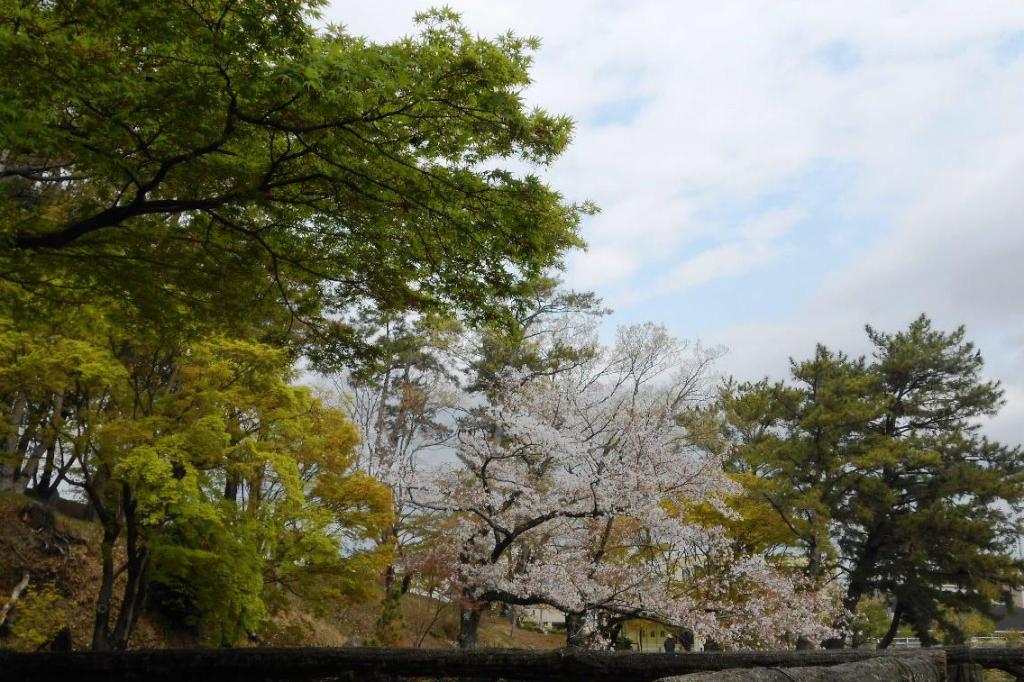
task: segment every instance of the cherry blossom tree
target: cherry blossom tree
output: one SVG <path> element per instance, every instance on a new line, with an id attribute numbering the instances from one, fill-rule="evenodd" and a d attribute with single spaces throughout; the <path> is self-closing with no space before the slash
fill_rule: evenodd
<path id="1" fill-rule="evenodd" d="M 468 330 L 453 320 L 428 315 L 412 316 L 397 312 L 369 310 L 355 316 L 351 327 L 368 353 L 358 367 L 332 377 L 335 389 L 363 438 L 358 448 L 360 467 L 391 488 L 395 502 L 394 524 L 378 541 L 394 551 L 394 558 L 383 576 L 384 597 L 375 635 L 377 643 L 397 645 L 402 633 L 400 598 L 413 587 L 432 594 L 438 590 L 438 567 L 447 561 L 445 548 L 433 538 L 449 524 L 447 518 L 424 518 L 422 507 L 410 505 L 409 489 L 425 460 L 450 455 L 458 421 L 479 406 L 494 389 L 494 379 L 509 366 L 521 367 L 525 376 L 554 376 L 592 356 L 594 320 L 607 313 L 593 294 L 564 290 L 556 277 L 538 277 L 523 290 L 521 304 L 510 309 L 507 324 Z"/>
<path id="2" fill-rule="evenodd" d="M 696 521 L 688 511 L 700 503 L 724 508 L 723 497 L 735 489 L 717 459 L 692 444 L 678 416 L 710 396 L 715 351 L 680 343 L 659 326 L 649 324 L 620 329 L 616 343 L 566 371 L 550 376 L 508 374 L 488 405 L 460 426 L 457 450 L 460 464 L 440 472 L 413 495 L 418 507 L 456 516 L 456 527 L 447 534 L 455 564 L 453 581 L 461 607 L 459 645 L 475 647 L 481 612 L 491 602 L 512 605 L 548 604 L 567 613 L 567 645 L 600 647 L 609 644 L 625 619 L 643 618 L 690 629 L 724 644 L 778 645 L 801 636 L 821 638 L 829 634 L 831 600 L 821 592 L 799 582 L 761 556 L 738 555 L 723 529 Z"/>

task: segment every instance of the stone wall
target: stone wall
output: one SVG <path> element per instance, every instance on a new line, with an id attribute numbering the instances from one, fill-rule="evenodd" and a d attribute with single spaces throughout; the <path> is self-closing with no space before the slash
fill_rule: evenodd
<path id="1" fill-rule="evenodd" d="M 659 682 L 945 682 L 947 678 L 946 655 L 941 651 L 886 655 L 861 661 L 830 666 L 774 667 L 743 668 L 662 678 Z"/>

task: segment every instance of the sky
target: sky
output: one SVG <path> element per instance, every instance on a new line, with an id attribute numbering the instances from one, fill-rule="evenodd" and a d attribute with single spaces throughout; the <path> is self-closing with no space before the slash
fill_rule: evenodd
<path id="1" fill-rule="evenodd" d="M 543 175 L 570 200 L 594 200 L 603 210 L 583 224 L 588 250 L 569 254 L 565 276 L 568 286 L 597 292 L 614 311 L 609 326 L 655 320 L 678 336 L 728 348 L 720 369 L 739 378 L 783 377 L 790 357 L 807 358 L 818 341 L 856 355 L 869 351 L 863 325 L 894 332 L 925 312 L 944 330 L 964 323 L 986 358 L 986 374 L 1003 382 L 1008 404 L 985 428 L 993 437 L 1024 444 L 1024 0 L 877 1 L 454 0 L 447 3 L 477 35 L 495 36 L 508 30 L 542 39 L 526 101 L 577 121 L 572 147 Z M 437 4 L 424 0 L 332 0 L 324 18 L 377 42 L 414 33 L 413 14 Z"/>

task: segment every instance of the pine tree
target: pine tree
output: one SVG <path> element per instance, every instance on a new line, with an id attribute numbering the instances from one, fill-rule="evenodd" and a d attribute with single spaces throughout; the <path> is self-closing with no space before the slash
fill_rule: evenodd
<path id="1" fill-rule="evenodd" d="M 844 607 L 854 613 L 863 598 L 881 592 L 892 609 L 892 622 L 880 646 L 887 646 L 902 622 L 911 625 L 923 642 L 932 644 L 936 626 L 960 639 L 954 615 L 972 609 L 985 610 L 1001 592 L 1021 581 L 1020 565 L 1009 553 L 1016 530 L 1011 511 L 1024 497 L 1024 460 L 1020 449 L 991 441 L 980 434 L 980 418 L 995 414 L 1003 402 L 1000 384 L 982 378 L 983 360 L 962 326 L 950 334 L 935 330 L 924 315 L 900 333 L 888 334 L 866 328 L 875 350 L 870 358 L 852 359 L 819 346 L 813 360 L 792 363 L 793 385 L 764 382 L 728 387 L 720 404 L 730 444 L 729 463 L 747 486 L 747 499 L 770 507 L 789 533 L 785 543 L 804 558 L 807 575 L 818 580 L 840 576 L 845 586 Z"/>

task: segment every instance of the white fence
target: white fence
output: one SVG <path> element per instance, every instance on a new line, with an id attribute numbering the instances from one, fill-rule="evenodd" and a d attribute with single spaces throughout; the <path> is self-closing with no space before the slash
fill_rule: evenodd
<path id="1" fill-rule="evenodd" d="M 995 636 L 975 636 L 969 641 L 968 646 L 976 648 L 1003 647 L 1009 646 L 1010 642 L 1005 637 Z M 891 646 L 894 649 L 918 649 L 922 647 L 919 638 L 907 637 L 898 637 L 893 639 Z"/>

